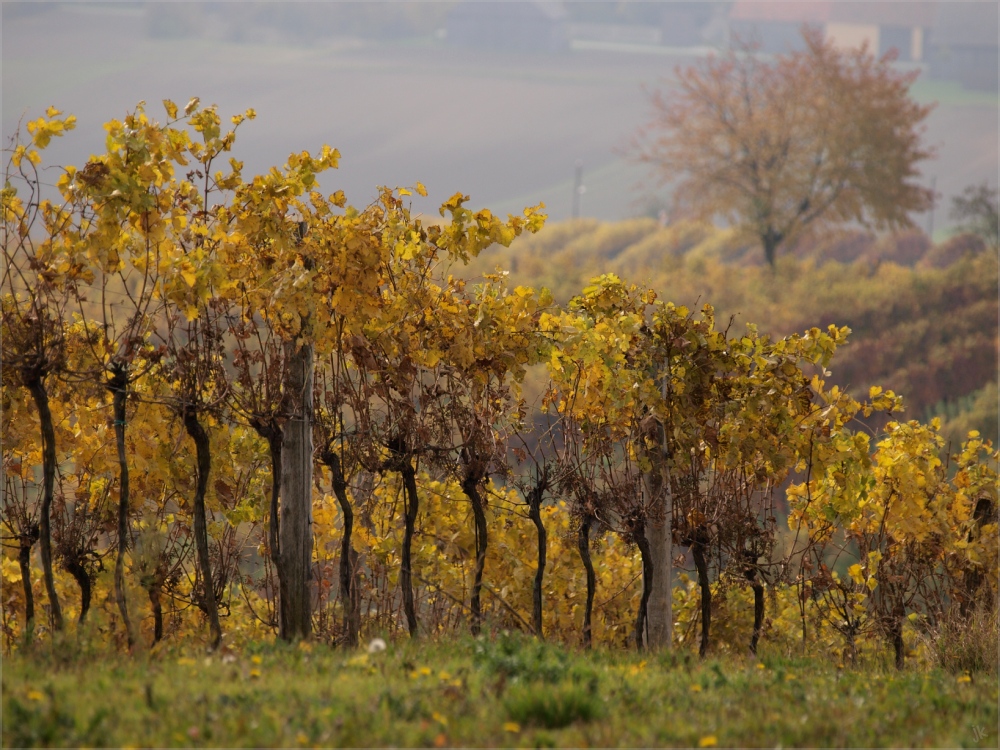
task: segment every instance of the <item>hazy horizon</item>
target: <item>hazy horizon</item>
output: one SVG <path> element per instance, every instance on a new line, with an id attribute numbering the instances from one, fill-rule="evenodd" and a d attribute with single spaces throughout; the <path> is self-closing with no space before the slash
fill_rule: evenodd
<path id="1" fill-rule="evenodd" d="M 351 203 L 362 206 L 375 197 L 377 185 L 406 186 L 422 181 L 431 195 L 414 206 L 428 213 L 458 190 L 471 195 L 471 205 L 508 213 L 543 200 L 553 221 L 569 218 L 576 161 L 583 163 L 582 215 L 610 221 L 640 214 L 669 199 L 643 166 L 629 162 L 621 153 L 633 133 L 650 115 L 648 92 L 669 78 L 677 63 L 691 63 L 706 50 L 703 38 L 692 38 L 690 48 L 629 44 L 578 43 L 557 52 L 456 47 L 440 37 L 446 4 L 419 3 L 367 6 L 348 4 L 254 4 L 252 14 L 236 4 L 71 3 L 65 4 L 3 3 L 3 134 L 6 145 L 21 119 L 39 117 L 50 104 L 78 117 L 78 129 L 49 146 L 44 165 L 82 164 L 90 154 L 103 152 L 103 121 L 122 117 L 144 99 L 151 118 L 163 120 L 162 98 L 183 102 L 196 95 L 204 105 L 216 103 L 223 118 L 253 106 L 259 117 L 241 127 L 234 152 L 250 175 L 284 163 L 290 151 L 317 151 L 324 142 L 342 152 L 341 168 L 323 180 L 323 190 L 344 189 Z M 934 221 L 936 230 L 947 226 L 949 200 L 969 184 L 996 183 L 998 168 L 996 95 L 963 91 L 957 84 L 926 83 L 924 75 L 913 89 L 918 99 L 942 99 L 927 122 L 926 144 L 937 147 L 938 157 L 922 164 L 922 181 L 941 192 Z M 328 12 L 340 15 L 321 28 L 317 21 Z M 634 23 L 621 33 L 639 34 L 644 28 Z M 396 11 L 404 14 L 395 27 L 390 24 Z M 365 35 L 365 24 L 384 24 Z M 238 7 L 245 18 L 228 21 Z M 913 217 L 926 230 L 928 217 Z"/>

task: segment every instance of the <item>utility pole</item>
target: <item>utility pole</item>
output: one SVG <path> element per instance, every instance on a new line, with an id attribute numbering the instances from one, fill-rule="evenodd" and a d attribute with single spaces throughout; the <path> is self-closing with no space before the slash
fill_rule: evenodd
<path id="1" fill-rule="evenodd" d="M 583 161 L 578 159 L 575 163 L 575 168 L 574 183 L 571 208 L 571 218 L 579 218 L 580 214 L 582 195 L 586 192 L 586 188 L 582 181 L 583 173 Z"/>

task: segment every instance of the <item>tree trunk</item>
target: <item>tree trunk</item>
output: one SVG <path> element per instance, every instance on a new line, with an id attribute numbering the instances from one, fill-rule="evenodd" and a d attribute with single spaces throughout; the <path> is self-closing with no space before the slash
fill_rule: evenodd
<path id="1" fill-rule="evenodd" d="M 754 596 L 754 613 L 753 630 L 750 645 L 750 653 L 756 655 L 760 636 L 762 632 L 764 617 L 764 590 L 763 585 L 758 579 L 758 571 L 755 566 L 758 558 L 752 551 L 745 551 L 747 564 L 744 570 L 744 575 L 750 583 Z"/>
<path id="2" fill-rule="evenodd" d="M 902 622 L 897 622 L 893 624 L 892 637 L 892 644 L 894 649 L 895 659 L 895 666 L 898 671 L 904 669 L 905 655 L 904 643 L 902 633 Z"/>
<path id="3" fill-rule="evenodd" d="M 642 651 L 645 645 L 649 645 L 650 641 L 649 632 L 648 612 L 649 602 L 655 580 L 654 565 L 651 550 L 646 533 L 646 523 L 640 520 L 635 539 L 640 551 L 643 574 L 643 588 L 637 615 L 635 627 L 635 645 L 637 650 Z"/>
<path id="4" fill-rule="evenodd" d="M 205 502 L 211 466 L 210 440 L 200 421 L 195 407 L 189 405 L 184 408 L 183 419 L 186 430 L 195 443 L 197 463 L 197 482 L 193 505 L 194 533 L 198 566 L 202 581 L 201 603 L 209 621 L 211 642 L 209 647 L 213 650 L 218 648 L 221 642 L 221 631 L 210 560 Z"/>
<path id="5" fill-rule="evenodd" d="M 800 571 L 796 584 L 798 589 L 797 602 L 799 609 L 801 629 L 801 645 L 803 654 L 805 654 L 807 649 L 807 637 L 808 631 L 807 624 L 806 609 L 808 598 L 808 593 L 805 588 L 805 582 L 803 579 L 803 575 Z"/>
<path id="6" fill-rule="evenodd" d="M 470 602 L 471 626 L 471 632 L 474 637 L 480 634 L 482 622 L 481 601 L 482 582 L 488 543 L 487 526 L 483 501 L 478 486 L 482 478 L 479 472 L 472 472 L 467 467 L 467 472 L 461 484 L 463 491 L 471 503 L 474 514 L 476 558 L 474 573 L 474 580 Z"/>
<path id="7" fill-rule="evenodd" d="M 669 448 L 665 423 L 661 419 L 655 421 L 659 450 L 649 449 L 646 454 L 650 460 L 652 470 L 645 475 L 645 485 L 649 500 L 643 520 L 642 536 L 647 547 L 650 561 L 648 569 L 644 561 L 643 573 L 644 595 L 647 599 L 645 614 L 645 644 L 650 649 L 670 648 L 672 643 L 672 527 L 673 501 L 669 470 Z M 668 393 L 668 377 L 664 376 L 661 383 L 661 396 L 666 403 Z"/>
<path id="8" fill-rule="evenodd" d="M 762 632 L 764 617 L 764 586 L 758 581 L 753 581 L 751 585 L 754 595 L 754 615 L 753 632 L 751 640 L 750 649 L 751 653 L 756 655 L 759 641 Z"/>
<path id="9" fill-rule="evenodd" d="M 268 522 L 268 543 L 269 553 L 277 575 L 281 579 L 280 564 L 279 523 L 279 500 L 281 481 L 282 451 L 282 436 L 280 430 L 274 426 L 265 437 L 268 442 L 271 464 L 272 478 Z"/>
<path id="10" fill-rule="evenodd" d="M 895 662 L 895 669 L 902 670 L 905 664 L 905 646 L 903 636 L 903 625 L 905 617 L 905 610 L 901 605 L 894 608 L 889 625 L 889 634 L 894 652 Z"/>
<path id="11" fill-rule="evenodd" d="M 343 513 L 343 534 L 339 567 L 339 577 L 340 595 L 345 614 L 344 643 L 350 647 L 358 646 L 360 623 L 359 601 L 354 584 L 354 563 L 357 556 L 352 546 L 354 514 L 347 492 L 347 485 L 339 457 L 331 448 L 323 452 L 323 460 L 331 470 L 332 488 Z"/>
<path id="12" fill-rule="evenodd" d="M 280 585 L 281 574 L 279 538 L 279 500 L 281 481 L 282 443 L 282 432 L 277 422 L 273 417 L 267 420 L 255 417 L 248 422 L 256 432 L 267 441 L 269 452 L 271 468 L 271 486 L 269 508 L 266 521 L 267 551 Z M 279 600 L 276 604 L 276 610 L 279 614 L 280 622 L 280 594 Z"/>
<path id="13" fill-rule="evenodd" d="M 596 586 L 596 578 L 589 550 L 589 535 L 593 519 L 589 514 L 583 518 L 578 535 L 578 548 L 586 571 L 587 585 L 587 594 L 583 625 L 583 645 L 589 649 L 592 644 L 592 630 L 591 625 L 592 609 Z"/>
<path id="14" fill-rule="evenodd" d="M 25 640 L 29 640 L 33 636 L 35 613 L 30 564 L 31 548 L 35 540 L 36 534 L 31 533 L 21 538 L 18 557 L 22 580 L 22 585 L 25 597 L 25 622 L 23 633 Z M 34 526 L 31 531 L 35 531 Z"/>
<path id="15" fill-rule="evenodd" d="M 541 518 L 540 509 L 543 491 L 536 487 L 529 495 L 529 517 L 536 527 L 537 537 L 537 566 L 533 584 L 532 622 L 535 635 L 539 638 L 543 638 L 543 609 L 542 590 L 546 562 L 547 544 L 547 533 Z"/>
<path id="16" fill-rule="evenodd" d="M 41 430 L 43 461 L 43 489 L 39 525 L 41 558 L 45 585 L 50 607 L 52 623 L 56 630 L 63 630 L 64 624 L 61 609 L 54 583 L 51 542 L 50 515 L 54 491 L 54 482 L 56 467 L 56 455 L 54 426 L 47 393 L 44 382 L 39 376 L 27 383 L 39 413 Z"/>
<path id="17" fill-rule="evenodd" d="M 280 618 L 280 637 L 287 641 L 309 638 L 311 631 L 311 601 L 312 523 L 311 505 L 313 453 L 312 433 L 314 357 L 312 344 L 304 344 L 297 348 L 294 342 L 286 342 L 287 367 L 284 386 L 285 399 L 289 409 L 282 436 L 279 542 L 281 564 L 279 570 Z"/>
<path id="18" fill-rule="evenodd" d="M 775 265 L 776 255 L 776 251 L 784 238 L 783 234 L 772 229 L 768 229 L 760 237 L 768 265 L 773 269 Z"/>
<path id="19" fill-rule="evenodd" d="M 709 645 L 711 617 L 711 591 L 709 582 L 707 561 L 705 553 L 706 533 L 702 528 L 695 531 L 695 539 L 691 545 L 692 554 L 697 570 L 701 595 L 701 612 L 702 628 L 699 655 L 703 657 L 707 652 Z"/>
<path id="20" fill-rule="evenodd" d="M 855 627 L 849 627 L 844 639 L 847 641 L 847 650 L 846 659 L 849 664 L 854 665 L 857 663 L 857 648 Z"/>
<path id="21" fill-rule="evenodd" d="M 962 598 L 960 599 L 959 610 L 960 617 L 967 622 L 971 619 L 972 614 L 976 608 L 977 600 L 976 595 L 982 584 L 983 576 L 981 570 L 968 562 L 966 565 L 963 576 L 963 588 L 960 593 Z"/>
<path id="22" fill-rule="evenodd" d="M 646 643 L 650 649 L 670 648 L 672 639 L 672 539 L 671 518 L 672 512 L 669 485 L 661 481 L 655 489 L 659 507 L 654 507 L 653 512 L 644 522 L 644 539 L 648 547 L 650 562 L 648 574 L 652 581 L 646 582 L 647 570 L 644 563 L 644 591 L 648 591 L 648 600 L 646 612 Z M 666 492 L 660 490 L 666 484 Z"/>
<path id="23" fill-rule="evenodd" d="M 971 619 L 972 614 L 976 609 L 979 597 L 979 592 L 985 577 L 980 566 L 966 561 L 963 579 L 963 587 L 960 598 L 959 611 L 961 618 L 967 621 Z M 967 535 L 967 541 L 971 543 L 980 536 L 983 526 L 988 523 L 996 523 L 996 509 L 991 499 L 986 497 L 978 498 L 973 514 L 974 524 Z"/>
<path id="24" fill-rule="evenodd" d="M 65 563 L 65 568 L 73 577 L 79 586 L 81 594 L 81 607 L 78 619 L 78 624 L 83 624 L 90 607 L 92 595 L 92 585 L 90 576 L 86 569 L 78 558 L 70 560 Z"/>
<path id="25" fill-rule="evenodd" d="M 117 553 L 114 580 L 116 600 L 125 628 L 128 647 L 131 651 L 135 644 L 136 636 L 128 612 L 124 577 L 126 555 L 128 543 L 129 473 L 125 448 L 126 402 L 128 378 L 125 366 L 116 366 L 112 371 L 112 375 L 108 386 L 113 396 L 113 412 L 119 468 L 119 498 L 117 531 L 118 537 Z"/>
<path id="26" fill-rule="evenodd" d="M 412 568 L 411 555 L 412 543 L 418 510 L 418 502 L 417 487 L 415 478 L 416 474 L 410 458 L 405 457 L 401 470 L 404 486 L 404 533 L 401 554 L 401 571 L 400 580 L 402 588 L 404 611 L 411 637 L 416 638 L 418 625 L 416 615 L 412 580 Z"/>
<path id="27" fill-rule="evenodd" d="M 154 620 L 154 634 L 153 641 L 154 645 L 163 639 L 163 621 L 160 582 L 155 580 L 147 590 L 148 595 Z"/>

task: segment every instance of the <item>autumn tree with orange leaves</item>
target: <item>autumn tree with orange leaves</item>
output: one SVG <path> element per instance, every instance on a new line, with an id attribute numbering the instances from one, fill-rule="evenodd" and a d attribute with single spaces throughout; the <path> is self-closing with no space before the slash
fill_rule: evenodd
<path id="1" fill-rule="evenodd" d="M 921 144 L 922 125 L 932 106 L 918 104 L 907 95 L 918 72 L 900 72 L 893 67 L 894 53 L 876 58 L 865 45 L 855 50 L 839 50 L 816 29 L 803 28 L 804 48 L 768 59 L 752 45 L 733 48 L 729 53 L 677 71 L 677 90 L 653 93 L 653 119 L 635 136 L 631 148 L 640 161 L 650 164 L 665 183 L 672 183 L 678 208 L 706 219 L 720 215 L 762 246 L 767 262 L 773 266 L 777 252 L 822 225 L 856 222 L 877 229 L 896 229 L 910 225 L 909 214 L 930 208 L 934 192 L 918 184 L 917 164 L 933 154 Z"/>

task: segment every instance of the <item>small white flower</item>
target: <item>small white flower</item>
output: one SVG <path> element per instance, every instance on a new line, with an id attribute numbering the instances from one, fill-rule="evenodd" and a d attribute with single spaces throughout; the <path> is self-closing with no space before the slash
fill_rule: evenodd
<path id="1" fill-rule="evenodd" d="M 387 646 L 386 642 L 381 638 L 373 638 L 370 642 L 367 648 L 368 653 L 371 654 L 378 653 L 386 650 Z"/>

